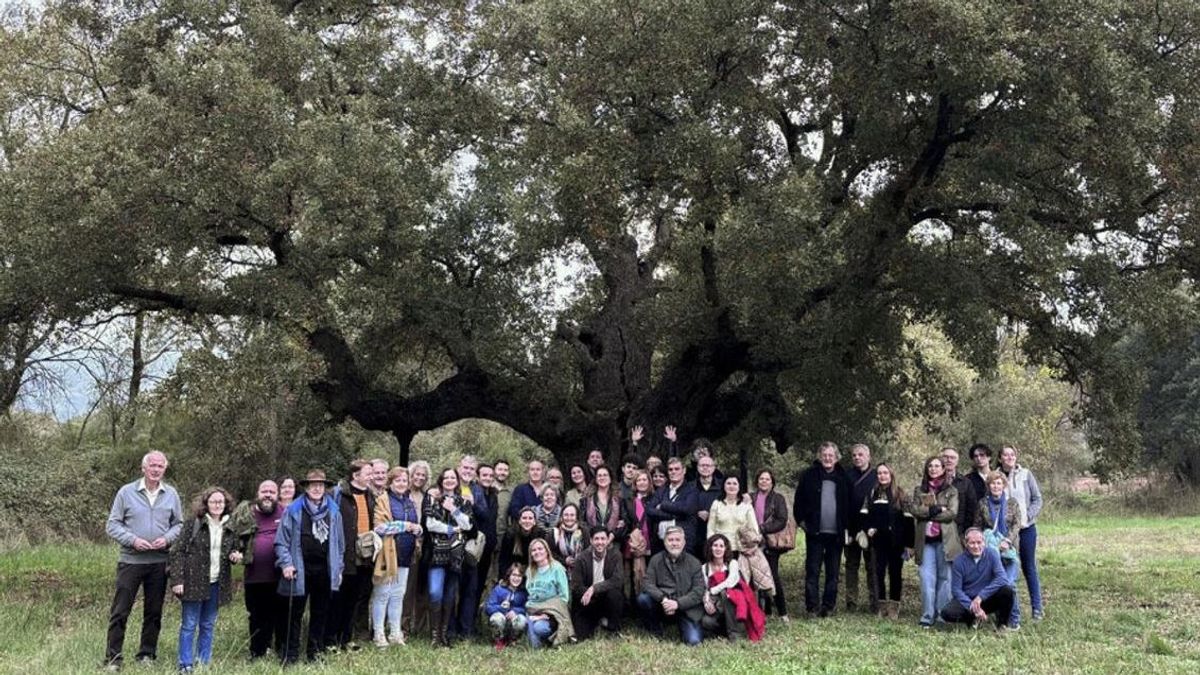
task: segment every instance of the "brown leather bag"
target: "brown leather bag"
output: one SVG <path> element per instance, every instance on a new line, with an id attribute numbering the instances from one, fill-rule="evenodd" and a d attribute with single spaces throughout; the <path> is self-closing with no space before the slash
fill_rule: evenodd
<path id="1" fill-rule="evenodd" d="M 780 551 L 790 551 L 796 548 L 796 527 L 793 521 L 789 518 L 784 528 L 778 532 L 767 534 L 765 537 L 767 548 Z"/>

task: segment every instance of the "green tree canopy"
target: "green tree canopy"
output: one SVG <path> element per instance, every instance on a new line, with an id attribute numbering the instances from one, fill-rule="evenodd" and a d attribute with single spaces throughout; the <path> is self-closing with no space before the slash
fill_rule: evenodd
<path id="1" fill-rule="evenodd" d="M 0 224 L 6 244 L 0 311 L 7 322 L 35 304 L 68 316 L 124 307 L 276 323 L 310 363 L 309 384 L 332 416 L 395 434 L 406 449 L 415 433 L 467 417 L 498 420 L 564 457 L 596 446 L 614 450 L 631 424 L 677 424 L 688 436 L 722 437 L 739 427 L 773 439 L 778 447 L 885 428 L 898 416 L 943 399 L 946 389 L 902 330 L 913 322 L 934 325 L 977 367 L 995 363 L 995 327 L 1011 320 L 1028 326 L 1030 355 L 1078 377 L 1089 367 L 1103 324 L 1129 307 L 1152 308 L 1161 293 L 1196 271 L 1197 56 L 1200 10 L 1193 2 L 920 0 L 911 2 L 489 1 L 126 0 L 109 3 L 55 2 L 4 29 L 0 76 L 4 142 L 0 176 Z"/>

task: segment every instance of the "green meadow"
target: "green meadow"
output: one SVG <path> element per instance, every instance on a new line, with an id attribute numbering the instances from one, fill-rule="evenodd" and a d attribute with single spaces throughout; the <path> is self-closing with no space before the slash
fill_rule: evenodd
<path id="1" fill-rule="evenodd" d="M 1200 673 L 1200 517 L 1162 518 L 1076 517 L 1040 525 L 1039 557 L 1047 604 L 1047 619 L 1037 624 L 1027 620 L 1019 633 L 1002 633 L 988 629 L 947 632 L 921 631 L 916 624 L 919 603 L 914 566 L 905 566 L 905 601 L 899 623 L 864 615 L 840 613 L 826 620 L 803 620 L 801 592 L 802 551 L 785 556 L 785 573 L 794 619 L 788 626 L 771 619 L 766 640 L 756 645 L 713 641 L 694 649 L 650 639 L 637 629 L 626 630 L 624 639 L 603 639 L 536 653 L 523 646 L 497 653 L 487 643 L 461 644 L 450 650 L 433 650 L 422 637 L 411 636 L 408 646 L 378 650 L 370 645 L 355 653 L 332 655 L 320 664 L 297 667 L 290 672 L 418 672 L 427 673 L 558 672 L 637 673 L 695 672 L 1028 673 L 1105 672 Z M 72 543 L 10 550 L 0 560 L 0 671 L 15 673 L 94 672 L 100 667 L 115 565 L 116 549 L 107 545 Z M 213 673 L 278 673 L 275 662 L 247 662 L 245 613 L 239 594 L 220 616 Z M 127 664 L 124 673 L 150 673 L 174 671 L 180 605 L 168 600 L 158 662 L 154 667 Z M 134 647 L 140 624 L 140 605 L 130 620 L 126 648 Z"/>

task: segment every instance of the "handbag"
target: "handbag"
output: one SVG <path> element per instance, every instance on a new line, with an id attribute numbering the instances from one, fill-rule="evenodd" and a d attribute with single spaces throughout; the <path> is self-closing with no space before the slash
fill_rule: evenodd
<path id="1" fill-rule="evenodd" d="M 1017 552 L 1015 548 L 1011 546 L 1005 551 L 1001 551 L 1000 544 L 1005 538 L 992 528 L 987 528 L 983 533 L 985 544 L 989 547 L 998 551 L 1003 560 L 1017 560 Z"/>
<path id="2" fill-rule="evenodd" d="M 378 537 L 373 531 L 368 531 L 358 535 L 356 540 L 355 549 L 357 560 L 360 565 L 366 565 L 373 561 L 377 551 L 376 544 Z"/>
<path id="3" fill-rule="evenodd" d="M 477 561 L 480 559 L 486 543 L 486 536 L 481 532 L 477 532 L 475 536 L 467 540 L 465 546 L 466 550 L 466 554 L 472 557 Z"/>
<path id="4" fill-rule="evenodd" d="M 627 541 L 628 552 L 631 557 L 641 557 L 648 554 L 647 543 L 640 528 L 632 530 Z"/>
<path id="5" fill-rule="evenodd" d="M 777 532 L 768 534 L 765 536 L 767 548 L 774 550 L 785 551 L 790 551 L 796 548 L 796 525 L 789 517 L 783 529 Z"/>

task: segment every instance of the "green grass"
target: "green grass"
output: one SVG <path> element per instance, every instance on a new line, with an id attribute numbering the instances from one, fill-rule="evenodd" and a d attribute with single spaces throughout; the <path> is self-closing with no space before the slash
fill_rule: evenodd
<path id="1" fill-rule="evenodd" d="M 1072 517 L 1064 521 L 1040 525 L 1039 555 L 1049 618 L 1038 624 L 1027 621 L 1017 634 L 997 634 L 990 630 L 943 633 L 922 631 L 915 626 L 919 603 L 914 566 L 905 568 L 905 600 L 900 623 L 891 623 L 861 614 L 841 614 L 824 621 L 795 620 L 787 627 L 772 620 L 766 640 L 757 645 L 714 642 L 691 650 L 675 643 L 654 641 L 634 629 L 624 641 L 601 640 L 536 654 L 524 646 L 497 654 L 486 644 L 461 645 L 449 651 L 431 649 L 423 638 L 411 637 L 409 646 L 334 656 L 322 665 L 297 668 L 294 672 L 547 672 L 655 673 L 666 672 L 895 672 L 926 673 L 1125 672 L 1192 673 L 1200 671 L 1200 538 L 1200 518 L 1154 519 L 1150 518 Z M 53 673 L 96 671 L 101 658 L 115 567 L 115 548 L 103 544 L 71 544 L 19 549 L 0 556 L 0 672 Z M 240 595 L 220 613 L 214 671 L 234 673 L 279 672 L 275 664 L 247 664 L 245 616 Z M 127 673 L 173 672 L 179 623 L 179 604 L 169 600 L 160 645 L 160 664 L 153 668 L 129 665 Z M 800 572 L 803 554 L 798 551 L 784 557 L 784 571 L 794 616 L 801 605 Z M 130 621 L 126 646 L 134 645 L 140 627 L 139 606 Z"/>

